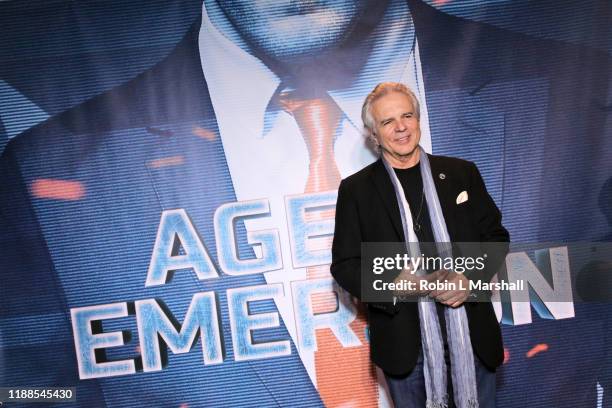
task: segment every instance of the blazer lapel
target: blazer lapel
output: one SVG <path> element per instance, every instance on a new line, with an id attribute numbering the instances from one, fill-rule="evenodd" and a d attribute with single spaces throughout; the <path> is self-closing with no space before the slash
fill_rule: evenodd
<path id="1" fill-rule="evenodd" d="M 393 226 L 401 241 L 405 241 L 400 213 L 394 188 L 381 159 L 376 162 L 371 175 L 372 181 L 383 203 L 387 213 L 391 220 Z"/>
<path id="2" fill-rule="evenodd" d="M 456 224 L 455 203 L 451 189 L 449 178 L 449 174 L 437 159 L 429 155 L 431 170 L 439 200 L 449 236 L 452 242 L 457 237 Z"/>

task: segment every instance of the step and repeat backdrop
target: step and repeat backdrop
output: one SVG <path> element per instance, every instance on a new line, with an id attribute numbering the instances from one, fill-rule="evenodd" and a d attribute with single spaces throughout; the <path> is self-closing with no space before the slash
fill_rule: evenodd
<path id="1" fill-rule="evenodd" d="M 64 405 L 88 407 L 315 407 L 391 407 L 382 373 L 370 363 L 364 307 L 336 286 L 328 271 L 338 182 L 378 159 L 362 134 L 361 103 L 379 81 L 406 83 L 421 100 L 421 145 L 430 152 L 475 161 L 515 243 L 542 243 L 513 253 L 507 271 L 530 282 L 521 303 L 508 294 L 497 294 L 496 312 L 504 335 L 505 361 L 498 371 L 498 407 L 612 407 L 612 310 L 609 304 L 612 270 L 600 243 L 612 240 L 612 7 L 608 1 L 455 1 L 451 0 L 267 1 L 217 0 L 187 1 L 74 2 L 52 1 L 1 1 L 0 7 L 0 387 L 65 387 L 74 392 L 74 401 Z"/>

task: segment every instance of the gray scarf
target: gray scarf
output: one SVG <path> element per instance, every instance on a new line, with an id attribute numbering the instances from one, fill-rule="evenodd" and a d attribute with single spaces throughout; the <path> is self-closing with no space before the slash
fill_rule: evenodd
<path id="1" fill-rule="evenodd" d="M 445 315 L 448 347 L 450 351 L 451 371 L 455 405 L 459 408 L 469 408 L 478 407 L 478 403 L 474 360 L 465 308 L 461 306 L 457 308 L 445 307 Z M 448 406 L 447 383 L 447 371 L 444 355 L 444 348 L 440 324 L 438 318 L 435 302 L 430 297 L 420 297 L 418 304 L 421 332 L 424 372 L 427 400 L 426 408 L 440 408 Z M 450 239 L 434 183 L 428 158 L 426 152 L 420 147 L 420 168 L 427 205 L 439 256 L 443 257 L 452 255 Z M 414 231 L 411 211 L 405 196 L 404 191 L 391 165 L 383 157 L 383 162 L 394 187 L 401 215 L 403 230 L 406 242 L 406 249 L 411 256 L 420 256 L 421 252 L 418 239 Z M 422 276 L 427 272 L 419 269 L 416 276 Z"/>

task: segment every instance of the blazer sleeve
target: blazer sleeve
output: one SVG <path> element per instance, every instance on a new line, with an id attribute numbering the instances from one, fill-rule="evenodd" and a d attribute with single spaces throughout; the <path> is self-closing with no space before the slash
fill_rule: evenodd
<path id="1" fill-rule="evenodd" d="M 359 215 L 356 203 L 351 196 L 346 186 L 345 179 L 340 184 L 338 192 L 335 215 L 335 222 L 334 235 L 332 247 L 332 263 L 330 269 L 332 275 L 341 287 L 348 291 L 351 295 L 361 300 L 361 286 L 360 279 L 361 257 L 361 232 L 359 222 Z"/>
<path id="2" fill-rule="evenodd" d="M 334 235 L 332 247 L 332 262 L 330 269 L 332 275 L 340 286 L 361 301 L 361 252 L 362 234 L 360 226 L 360 216 L 357 201 L 351 193 L 346 181 L 344 179 L 340 184 L 336 206 Z M 368 306 L 392 315 L 398 312 L 397 306 L 390 302 L 369 302 Z"/>
<path id="3" fill-rule="evenodd" d="M 488 283 L 503 265 L 509 246 L 509 234 L 502 224 L 502 215 L 492 198 L 487 191 L 485 184 L 481 175 L 475 164 L 470 163 L 470 178 L 472 207 L 474 223 L 478 231 L 482 252 L 487 253 L 487 258 L 486 267 L 480 271 L 473 270 L 465 276 L 474 281 L 481 280 Z"/>

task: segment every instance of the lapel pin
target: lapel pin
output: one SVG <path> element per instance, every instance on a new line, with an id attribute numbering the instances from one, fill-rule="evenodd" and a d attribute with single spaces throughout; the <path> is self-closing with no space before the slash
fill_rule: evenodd
<path id="1" fill-rule="evenodd" d="M 440 173 L 439 176 L 440 179 L 443 180 L 447 177 L 446 176 L 444 173 Z"/>

